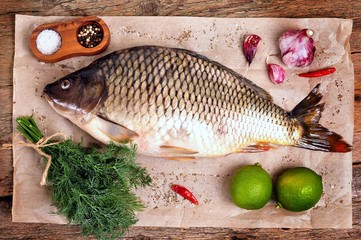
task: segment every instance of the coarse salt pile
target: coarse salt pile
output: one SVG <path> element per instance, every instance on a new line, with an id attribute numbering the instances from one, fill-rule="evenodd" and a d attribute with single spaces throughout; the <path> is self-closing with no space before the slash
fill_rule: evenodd
<path id="1" fill-rule="evenodd" d="M 60 34 L 53 30 L 46 29 L 46 30 L 41 31 L 37 37 L 36 42 L 37 47 L 40 52 L 45 55 L 49 55 L 53 54 L 60 49 L 62 43 Z"/>

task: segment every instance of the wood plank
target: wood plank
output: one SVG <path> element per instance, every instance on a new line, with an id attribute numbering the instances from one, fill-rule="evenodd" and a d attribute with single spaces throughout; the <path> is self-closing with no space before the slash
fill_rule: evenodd
<path id="1" fill-rule="evenodd" d="M 353 157 L 353 163 L 361 163 L 361 148 L 360 150 L 361 142 L 361 52 L 359 52 L 351 55 L 354 66 L 355 82 L 354 113 L 354 128 L 353 153 L 352 151 Z"/>
<path id="2" fill-rule="evenodd" d="M 133 227 L 125 237 L 140 239 L 152 239 L 177 238 L 203 239 L 207 238 L 228 239 L 266 238 L 279 239 L 299 238 L 306 239 L 314 238 L 325 239 L 360 239 L 361 225 L 361 79 L 361 1 L 355 1 L 307 1 L 295 0 L 290 2 L 280 1 L 261 1 L 239 0 L 220 1 L 212 0 L 206 1 L 192 0 L 180 1 L 158 0 L 132 1 L 123 1 L 105 0 L 100 4 L 93 0 L 83 1 L 43 0 L 2 0 L 0 14 L 0 40 L 2 44 L 0 55 L 0 145 L 10 141 L 12 136 L 12 69 L 14 50 L 14 37 L 15 19 L 14 14 L 51 15 L 110 15 L 117 16 L 121 15 L 130 16 L 142 15 L 155 16 L 175 15 L 180 16 L 221 17 L 292 17 L 296 18 L 307 17 L 326 17 L 349 18 L 354 20 L 353 31 L 350 41 L 352 56 L 355 72 L 355 125 L 353 159 L 353 229 L 334 230 L 330 229 L 236 229 L 210 228 L 196 228 L 186 229 Z M 82 239 L 79 227 L 48 224 L 11 223 L 12 165 L 12 154 L 10 150 L 0 150 L 0 238 L 19 238 Z"/>
<path id="3" fill-rule="evenodd" d="M 0 15 L 0 42 L 6 47 L 2 47 L 0 54 L 0 110 L 0 174 L 0 196 L 10 196 L 12 193 L 13 176 L 12 159 L 12 151 L 2 149 L 1 146 L 5 143 L 11 142 L 12 136 L 12 70 L 13 66 L 14 44 L 14 17 L 10 15 Z"/>

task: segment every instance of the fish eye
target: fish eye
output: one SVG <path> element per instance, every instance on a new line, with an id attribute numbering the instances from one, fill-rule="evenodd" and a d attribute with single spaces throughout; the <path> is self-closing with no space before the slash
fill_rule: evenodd
<path id="1" fill-rule="evenodd" d="M 69 80 L 67 79 L 63 80 L 61 82 L 61 88 L 64 90 L 70 89 L 69 88 L 71 84 Z"/>

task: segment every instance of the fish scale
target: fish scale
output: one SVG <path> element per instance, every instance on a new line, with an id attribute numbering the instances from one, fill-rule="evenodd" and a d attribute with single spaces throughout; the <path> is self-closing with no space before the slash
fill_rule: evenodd
<path id="1" fill-rule="evenodd" d="M 343 140 L 341 136 L 318 124 L 324 107 L 318 85 L 289 113 L 274 103 L 269 93 L 234 71 L 216 62 L 189 50 L 150 46 L 140 46 L 114 52 L 96 60 L 88 66 L 47 85 L 44 90 L 45 97 L 54 109 L 103 143 L 131 141 L 137 143 L 139 153 L 177 160 L 190 160 L 196 157 L 224 155 L 235 152 L 254 152 L 265 151 L 274 147 L 270 144 L 284 145 L 329 152 L 351 152 L 351 146 Z"/>
<path id="2" fill-rule="evenodd" d="M 185 143 L 182 147 L 189 147 L 191 138 L 201 141 L 194 145 L 200 155 L 212 153 L 219 155 L 234 151 L 240 150 L 245 143 L 266 142 L 271 139 L 276 143 L 286 143 L 291 145 L 296 141 L 287 134 L 287 138 L 275 140 L 268 131 L 275 122 L 262 117 L 256 121 L 250 120 L 264 114 L 263 105 L 276 111 L 282 110 L 271 102 L 262 101 L 254 92 L 244 84 L 239 84 L 240 79 L 223 70 L 218 66 L 196 56 L 179 51 L 160 48 L 149 51 L 140 48 L 135 51 L 115 54 L 98 66 L 108 71 L 103 71 L 108 78 L 107 84 L 109 91 L 107 100 L 98 108 L 102 115 L 111 120 L 125 126 L 131 125 L 133 131 L 145 133 L 149 141 L 167 143 L 171 144 L 170 137 L 183 136 L 180 140 Z M 294 132 L 297 127 L 287 119 L 281 123 L 281 132 Z M 199 131 L 191 132 L 184 126 L 199 126 Z M 160 125 L 158 119 L 154 119 L 154 114 L 158 118 L 165 117 L 165 123 Z M 146 114 L 150 117 L 141 118 L 136 113 Z M 114 100 L 119 93 L 121 96 L 119 102 Z M 243 126 L 250 123 L 250 129 Z M 236 141 L 240 144 L 230 144 Z M 120 104 L 127 107 L 119 107 Z M 127 93 L 125 98 L 123 93 Z M 223 124 L 228 123 L 228 127 Z M 235 135 L 236 131 L 240 135 Z"/>

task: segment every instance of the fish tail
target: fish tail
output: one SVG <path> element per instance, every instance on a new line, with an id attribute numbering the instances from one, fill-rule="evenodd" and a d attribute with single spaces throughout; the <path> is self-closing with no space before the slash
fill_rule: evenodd
<path id="1" fill-rule="evenodd" d="M 308 96 L 301 101 L 291 112 L 292 117 L 297 119 L 301 125 L 302 129 L 301 136 L 296 145 L 298 147 L 307 149 L 314 150 L 329 152 L 347 152 L 351 151 L 352 146 L 343 140 L 342 136 L 324 127 L 319 123 L 322 113 L 324 109 L 324 103 L 320 103 L 322 95 L 319 91 L 320 83 L 308 94 Z"/>

